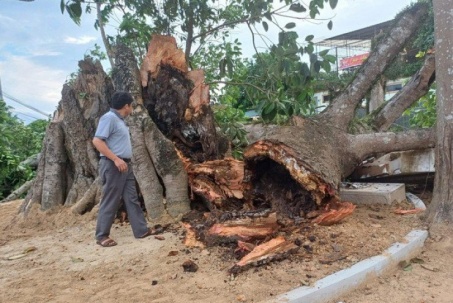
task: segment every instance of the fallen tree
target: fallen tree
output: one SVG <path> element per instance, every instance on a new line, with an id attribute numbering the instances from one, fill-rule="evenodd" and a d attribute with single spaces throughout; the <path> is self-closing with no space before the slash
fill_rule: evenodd
<path id="1" fill-rule="evenodd" d="M 418 5 L 405 12 L 386 36 L 380 42 L 349 85 L 322 114 L 313 118 L 294 117 L 290 126 L 254 126 L 252 144 L 245 150 L 243 162 L 226 157 L 229 143 L 217 132 L 209 100 L 209 88 L 204 82 L 203 71 L 188 69 L 184 52 L 177 48 L 173 37 L 155 35 L 150 43 L 148 52 L 140 69 L 131 51 L 120 44 L 116 47 L 115 64 L 111 78 L 103 71 L 101 65 L 88 58 L 79 63 L 80 73 L 75 81 L 64 85 L 60 104 L 48 129 L 33 187 L 24 201 L 22 211 L 26 213 L 33 204 L 39 204 L 44 211 L 59 205 L 71 206 L 74 212 L 81 214 L 92 210 L 99 200 L 100 192 L 97 169 L 98 157 L 91 143 L 97 121 L 108 108 L 108 102 L 114 90 L 130 91 L 135 97 L 134 112 L 128 119 L 133 146 L 133 166 L 149 219 L 156 224 L 183 219 L 187 232 L 187 245 L 199 246 L 240 240 L 241 246 L 253 251 L 249 257 L 245 256 L 231 272 L 235 273 L 250 264 L 283 257 L 295 250 L 294 244 L 280 238 L 272 239 L 280 227 L 303 223 L 329 225 L 340 221 L 354 210 L 355 205 L 339 200 L 339 184 L 365 159 L 378 153 L 434 147 L 435 139 L 433 130 L 415 130 L 397 133 L 391 132 L 352 134 L 348 133 L 358 104 L 415 32 L 427 9 L 426 5 Z M 403 90 L 390 104 L 396 104 L 404 101 L 406 105 L 393 107 L 392 115 L 385 114 L 386 107 L 381 108 L 382 113 L 374 113 L 376 130 L 384 131 L 420 93 L 413 93 L 413 89 Z M 433 68 L 431 56 L 419 74 L 425 75 L 421 85 L 413 84 L 421 93 L 432 81 Z M 246 242 L 257 238 L 261 244 L 253 248 Z M 209 215 L 203 215 L 199 212 L 209 211 Z"/>

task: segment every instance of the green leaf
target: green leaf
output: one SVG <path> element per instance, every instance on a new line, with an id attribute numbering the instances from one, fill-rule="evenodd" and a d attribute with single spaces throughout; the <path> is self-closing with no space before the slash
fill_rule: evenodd
<path id="1" fill-rule="evenodd" d="M 265 105 L 263 108 L 263 114 L 266 114 L 267 115 L 272 112 L 275 108 L 275 104 L 274 102 L 270 102 L 266 104 Z"/>
<path id="2" fill-rule="evenodd" d="M 81 3 L 80 2 L 76 2 L 71 4 L 70 3 L 69 7 L 73 14 L 78 18 L 80 18 L 82 13 Z"/>
<path id="3" fill-rule="evenodd" d="M 61 0 L 60 5 L 61 13 L 63 14 L 65 9 L 65 5 L 64 0 Z"/>
<path id="4" fill-rule="evenodd" d="M 333 26 L 333 22 L 331 20 L 329 21 L 327 26 L 329 30 L 331 30 Z"/>
<path id="5" fill-rule="evenodd" d="M 305 63 L 303 63 L 303 64 L 300 71 L 302 75 L 306 76 L 304 77 L 309 77 L 310 75 L 310 71 L 308 65 Z"/>
<path id="6" fill-rule="evenodd" d="M 311 55 L 310 53 L 310 63 L 314 63 L 318 60 L 318 56 L 316 54 L 312 53 Z"/>
<path id="7" fill-rule="evenodd" d="M 321 66 L 321 65 L 320 61 L 316 61 L 314 64 L 314 69 L 316 73 L 319 73 Z"/>
<path id="8" fill-rule="evenodd" d="M 270 12 L 266 12 L 265 14 L 264 12 L 264 17 L 265 17 L 270 21 L 272 21 L 272 14 L 271 16 Z"/>
<path id="9" fill-rule="evenodd" d="M 326 60 L 330 62 L 331 63 L 335 63 L 336 61 L 336 57 L 332 55 L 328 54 L 323 58 Z"/>
<path id="10" fill-rule="evenodd" d="M 219 63 L 220 77 L 224 77 L 225 76 L 225 72 L 226 62 L 225 58 L 221 60 L 220 61 Z"/>
<path id="11" fill-rule="evenodd" d="M 307 11 L 307 9 L 299 3 L 295 3 L 291 4 L 291 5 L 289 9 L 291 10 L 299 13 Z"/>
<path id="12" fill-rule="evenodd" d="M 66 10 L 67 10 L 70 17 L 77 25 L 80 25 L 80 18 L 82 13 L 81 4 L 78 2 L 74 3 L 72 3 L 68 6 L 66 6 Z"/>
<path id="13" fill-rule="evenodd" d="M 314 48 L 313 44 L 309 44 L 305 49 L 306 53 L 311 54 L 313 53 L 314 49 Z"/>
<path id="14" fill-rule="evenodd" d="M 231 59 L 228 59 L 226 63 L 227 63 L 227 69 L 229 77 L 232 78 L 233 74 L 233 63 Z"/>
<path id="15" fill-rule="evenodd" d="M 273 110 L 266 114 L 263 113 L 262 118 L 263 116 L 263 119 L 267 121 L 271 121 L 274 120 L 275 116 L 277 115 L 277 111 L 275 107 L 274 106 Z"/>
<path id="16" fill-rule="evenodd" d="M 321 64 L 322 67 L 328 74 L 331 70 L 331 66 L 329 62 L 327 61 L 323 61 Z"/>
<path id="17" fill-rule="evenodd" d="M 310 16 L 313 20 L 315 18 L 316 14 L 320 13 L 318 12 L 320 11 L 316 8 L 318 7 L 316 7 L 310 10 Z"/>
<path id="18" fill-rule="evenodd" d="M 304 48 L 302 47 L 299 48 L 299 52 L 302 56 L 304 53 Z"/>
<path id="19" fill-rule="evenodd" d="M 308 42 L 312 41 L 314 37 L 314 35 L 309 35 L 307 36 L 306 36 L 305 40 Z"/>
<path id="20" fill-rule="evenodd" d="M 263 21 L 262 23 L 263 27 L 266 32 L 268 31 L 268 26 L 267 22 Z"/>
<path id="21" fill-rule="evenodd" d="M 333 9 L 335 9 L 336 5 L 337 7 L 338 0 L 329 0 L 330 7 Z"/>
<path id="22" fill-rule="evenodd" d="M 291 23 L 287 23 L 285 26 L 285 28 L 290 29 L 295 27 L 297 25 L 293 22 L 289 22 Z"/>
<path id="23" fill-rule="evenodd" d="M 323 57 L 327 54 L 329 50 L 324 50 L 320 52 L 319 51 L 319 56 Z"/>

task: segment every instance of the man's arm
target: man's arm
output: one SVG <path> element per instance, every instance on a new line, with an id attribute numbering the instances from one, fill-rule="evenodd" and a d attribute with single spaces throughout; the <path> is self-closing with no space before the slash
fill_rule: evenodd
<path id="1" fill-rule="evenodd" d="M 99 138 L 95 137 L 94 137 L 92 141 L 92 142 L 96 149 L 106 157 L 113 161 L 115 165 L 121 173 L 127 171 L 128 167 L 127 163 L 125 163 L 122 159 L 117 156 L 110 150 L 105 141 Z"/>

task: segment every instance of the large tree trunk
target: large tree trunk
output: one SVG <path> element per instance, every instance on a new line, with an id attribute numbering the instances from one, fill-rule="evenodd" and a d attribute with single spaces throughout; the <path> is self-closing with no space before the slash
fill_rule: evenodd
<path id="1" fill-rule="evenodd" d="M 36 179 L 33 188 L 24 201 L 23 210 L 27 211 L 33 203 L 38 203 L 44 211 L 58 205 L 74 205 L 77 201 L 88 198 L 85 195 L 96 179 L 97 173 L 98 156 L 91 142 L 92 137 L 99 117 L 109 109 L 108 101 L 113 91 L 113 87 L 111 81 L 103 70 L 101 64 L 87 59 L 79 62 L 80 74 L 73 82 L 63 85 L 62 98 L 46 133 L 46 137 Z M 86 202 L 90 207 L 95 206 L 94 196 L 93 200 Z"/>
<path id="2" fill-rule="evenodd" d="M 130 50 L 120 45 L 116 49 L 115 65 L 111 79 L 103 72 L 99 64 L 87 59 L 80 62 L 81 73 L 74 83 L 65 86 L 57 115 L 48 130 L 34 188 L 25 201 L 23 209 L 27 210 L 32 203 L 40 203 L 43 210 L 59 204 L 73 205 L 74 212 L 82 213 L 90 209 L 99 199 L 99 186 L 96 171 L 98 158 L 91 143 L 97 120 L 108 108 L 108 101 L 114 89 L 131 92 L 135 98 L 133 114 L 127 119 L 133 144 L 133 166 L 149 218 L 155 223 L 180 219 L 184 213 L 188 235 L 195 236 L 190 243 L 200 246 L 198 239 L 204 239 L 211 244 L 226 241 L 269 237 L 282 225 L 314 222 L 323 225 L 334 224 L 352 212 L 355 206 L 339 199 L 339 184 L 359 164 L 368 157 L 378 153 L 435 146 L 432 129 L 397 133 L 347 134 L 348 126 L 353 118 L 355 108 L 416 30 L 427 10 L 426 5 L 418 4 L 400 16 L 391 32 L 377 46 L 352 83 L 332 103 L 324 113 L 311 119 L 294 116 L 291 126 L 262 126 L 244 153 L 244 162 L 224 157 L 228 143 L 217 133 L 209 98 L 209 87 L 205 85 L 203 71 L 189 71 L 184 53 L 177 48 L 174 37 L 154 36 L 140 70 Z M 389 104 L 398 104 L 409 94 L 413 103 L 417 99 L 413 96 L 426 90 L 432 80 L 431 59 L 427 61 L 416 81 Z M 294 246 L 283 239 L 262 244 L 275 257 L 281 257 L 292 251 Z M 191 190 L 192 207 L 196 210 L 210 211 L 209 215 L 189 211 L 189 186 Z M 377 127 L 384 130 L 389 121 L 398 117 L 386 115 L 386 123 L 376 122 Z M 259 258 L 254 252 L 252 260 L 245 260 L 237 265 L 244 266 Z"/>
<path id="3" fill-rule="evenodd" d="M 109 109 L 108 101 L 113 93 L 113 88 L 130 92 L 135 96 L 134 113 L 126 120 L 130 128 L 133 147 L 133 165 L 149 219 L 156 223 L 163 223 L 180 219 L 183 214 L 190 210 L 188 192 L 187 175 L 171 141 L 163 136 L 142 106 L 143 102 L 141 95 L 140 74 L 134 57 L 129 49 L 118 46 L 116 65 L 112 73 L 113 80 L 106 75 L 99 62 L 95 63 L 89 59 L 79 62 L 81 72 L 74 82 L 65 85 L 57 112 L 47 131 L 41 159 L 33 189 L 25 199 L 22 210 L 27 213 L 33 203 L 38 203 L 44 211 L 58 205 L 71 205 L 74 212 L 81 214 L 92 209 L 99 201 L 101 185 L 97 178 L 98 154 L 91 143 L 99 117 Z"/>
<path id="4" fill-rule="evenodd" d="M 200 162 L 222 158 L 226 150 L 226 146 L 216 132 L 213 114 L 210 107 L 209 86 L 204 84 L 204 73 L 200 70 L 189 71 L 185 59 L 185 54 L 177 48 L 175 39 L 171 37 L 155 35 L 150 43 L 149 50 L 141 68 L 141 82 L 144 89 L 144 104 L 153 120 L 165 136 L 175 142 L 176 147 L 187 157 L 196 162 Z"/>
<path id="5" fill-rule="evenodd" d="M 137 178 L 145 203 L 149 219 L 162 223 L 168 220 L 168 215 L 174 220 L 179 220 L 183 214 L 189 211 L 188 182 L 187 175 L 177 154 L 173 142 L 169 140 L 161 133 L 142 106 L 143 100 L 141 95 L 140 74 L 136 60 L 131 50 L 120 44 L 117 48 L 116 64 L 113 74 L 113 79 L 116 89 L 131 92 L 138 104 L 134 107 L 134 112 L 127 120 L 128 125 L 132 128 L 134 168 L 137 172 Z M 159 182 L 159 177 L 162 182 L 163 188 Z"/>
<path id="6" fill-rule="evenodd" d="M 453 190 L 452 186 L 453 182 L 453 122 L 452 118 L 453 106 L 453 73 L 452 69 L 453 55 L 453 34 L 452 29 L 453 19 L 451 3 L 447 1 L 434 0 L 435 38 L 436 66 L 436 79 L 437 89 L 436 93 L 437 101 L 437 120 L 436 131 L 437 135 L 436 158 L 435 168 L 436 172 L 434 184 L 434 193 L 431 205 L 428 210 L 428 222 L 437 223 L 445 221 L 449 222 L 453 222 Z"/>

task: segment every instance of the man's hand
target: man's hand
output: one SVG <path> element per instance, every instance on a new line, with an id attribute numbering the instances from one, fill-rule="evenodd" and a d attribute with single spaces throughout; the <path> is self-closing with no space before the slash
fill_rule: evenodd
<path id="1" fill-rule="evenodd" d="M 125 162 L 120 158 L 116 158 L 114 162 L 115 166 L 117 167 L 120 172 L 122 172 L 122 173 L 127 171 L 128 169 L 128 164 Z"/>
<path id="2" fill-rule="evenodd" d="M 117 167 L 120 172 L 127 172 L 128 168 L 128 166 L 126 162 L 125 162 L 120 158 L 115 155 L 108 147 L 104 140 L 95 137 L 92 142 L 96 149 L 100 152 L 105 156 L 114 162 L 115 166 Z"/>

